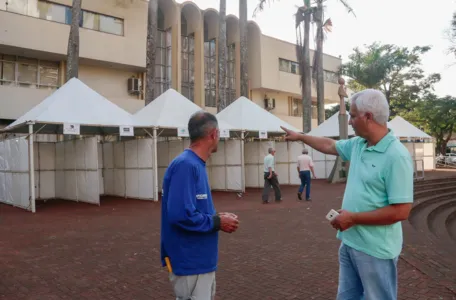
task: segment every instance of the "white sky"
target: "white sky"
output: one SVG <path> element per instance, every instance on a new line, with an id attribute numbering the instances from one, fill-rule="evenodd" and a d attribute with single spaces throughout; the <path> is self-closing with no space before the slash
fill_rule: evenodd
<path id="1" fill-rule="evenodd" d="M 436 87 L 436 93 L 441 96 L 449 95 L 456 96 L 456 65 L 450 66 L 456 59 L 446 53 L 449 44 L 445 37 L 445 32 L 449 27 L 453 11 L 456 11 L 456 0 L 436 0 L 432 1 L 416 0 L 384 0 L 380 1 L 364 0 L 346 0 L 354 9 L 356 16 L 349 15 L 342 4 L 337 0 L 327 0 L 325 18 L 331 18 L 333 25 L 333 32 L 329 33 L 324 46 L 324 52 L 336 56 L 342 55 L 343 62 L 347 61 L 348 57 L 354 47 L 361 47 L 376 41 L 409 47 L 429 45 L 433 47 L 423 58 L 423 68 L 428 73 L 436 72 L 442 74 L 442 80 Z M 259 0 L 248 0 L 249 19 L 256 21 L 264 34 L 294 43 L 296 36 L 294 28 L 294 14 L 296 10 L 296 5 L 302 5 L 303 0 L 275 0 L 253 19 L 252 14 Z M 219 9 L 219 0 L 190 0 L 198 5 L 202 9 L 212 8 Z M 239 15 L 239 0 L 227 0 L 227 14 Z M 176 0 L 181 4 L 185 0 Z"/>

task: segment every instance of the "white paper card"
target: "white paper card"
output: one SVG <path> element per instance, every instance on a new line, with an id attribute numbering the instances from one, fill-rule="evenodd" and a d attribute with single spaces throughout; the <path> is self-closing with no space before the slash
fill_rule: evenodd
<path id="1" fill-rule="evenodd" d="M 63 128 L 63 134 L 72 135 L 79 135 L 80 133 L 80 125 L 78 124 L 68 123 L 64 123 Z"/>
<path id="2" fill-rule="evenodd" d="M 134 136 L 134 131 L 133 126 L 120 126 L 119 129 L 120 136 Z"/>
<path id="3" fill-rule="evenodd" d="M 229 138 L 230 136 L 230 131 L 227 129 L 221 129 L 220 132 L 220 137 L 223 138 Z"/>
<path id="4" fill-rule="evenodd" d="M 265 130 L 260 130 L 259 133 L 259 138 L 262 139 L 266 139 L 268 138 L 267 131 Z"/>
<path id="5" fill-rule="evenodd" d="M 178 137 L 189 137 L 189 135 L 188 128 L 183 127 L 179 127 L 178 130 Z"/>

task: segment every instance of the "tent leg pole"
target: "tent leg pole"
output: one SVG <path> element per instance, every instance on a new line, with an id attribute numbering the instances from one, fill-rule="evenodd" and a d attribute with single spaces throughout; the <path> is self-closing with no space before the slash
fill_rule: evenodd
<path id="1" fill-rule="evenodd" d="M 245 150 L 244 145 L 245 131 L 242 131 L 241 134 L 241 182 L 242 192 L 245 193 L 245 161 L 244 156 Z"/>
<path id="2" fill-rule="evenodd" d="M 36 213 L 35 196 L 35 185 L 34 158 L 34 145 L 33 128 L 33 124 L 29 124 L 29 181 L 30 197 L 30 201 L 32 213 Z"/>
<path id="3" fill-rule="evenodd" d="M 154 197 L 154 201 L 157 202 L 158 200 L 158 168 L 157 149 L 157 129 L 158 128 L 154 127 L 153 132 L 154 153 Z"/>

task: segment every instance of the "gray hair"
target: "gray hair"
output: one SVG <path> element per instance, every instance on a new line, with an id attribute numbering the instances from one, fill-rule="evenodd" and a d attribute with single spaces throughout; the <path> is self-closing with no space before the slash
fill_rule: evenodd
<path id="1" fill-rule="evenodd" d="M 206 137 L 209 131 L 213 129 L 218 127 L 218 122 L 215 116 L 208 112 L 202 111 L 198 111 L 191 116 L 188 123 L 188 129 L 191 142 L 194 142 L 202 138 Z"/>
<path id="2" fill-rule="evenodd" d="M 355 105 L 358 111 L 363 114 L 368 112 L 372 113 L 374 119 L 377 123 L 381 124 L 385 124 L 388 122 L 390 111 L 388 102 L 385 96 L 381 91 L 373 89 L 366 89 L 355 94 L 350 98 L 351 105 Z"/>
<path id="3" fill-rule="evenodd" d="M 271 147 L 269 148 L 268 149 L 268 153 L 271 154 L 274 150 L 275 149 Z"/>
<path id="4" fill-rule="evenodd" d="M 302 154 L 308 154 L 309 152 L 307 148 L 305 148 L 302 150 Z"/>

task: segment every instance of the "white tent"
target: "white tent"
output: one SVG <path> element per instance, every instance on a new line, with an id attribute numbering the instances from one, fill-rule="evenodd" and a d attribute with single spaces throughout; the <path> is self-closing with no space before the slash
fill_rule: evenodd
<path id="1" fill-rule="evenodd" d="M 432 137 L 427 134 L 410 123 L 401 117 L 400 116 L 396 116 L 395 118 L 388 123 L 388 127 L 392 130 L 397 137 L 410 138 L 420 138 L 431 139 Z"/>
<path id="2" fill-rule="evenodd" d="M 313 136 L 324 137 L 333 137 L 331 138 L 339 137 L 339 112 L 337 112 L 318 126 L 310 131 L 308 134 Z M 348 136 L 350 137 L 355 135 L 353 128 L 349 125 L 348 128 Z M 350 116 L 348 113 L 348 120 L 350 120 Z"/>
<path id="3" fill-rule="evenodd" d="M 296 131 L 300 131 L 291 125 L 265 110 L 250 100 L 244 97 L 241 97 L 235 101 L 217 114 L 218 119 L 226 122 L 234 127 L 233 130 L 258 132 L 261 131 L 266 131 L 269 133 L 278 133 L 282 134 L 285 132 L 279 127 L 281 126 Z"/>
<path id="4" fill-rule="evenodd" d="M 301 131 L 272 114 L 245 97 L 241 97 L 216 115 L 218 118 L 225 121 L 233 126 L 235 131 L 241 131 L 241 140 L 235 140 L 229 142 L 240 144 L 240 147 L 233 145 L 226 145 L 230 148 L 224 152 L 231 155 L 222 155 L 222 153 L 214 153 L 211 159 L 212 166 L 220 166 L 221 170 L 217 171 L 220 175 L 216 178 L 222 178 L 223 170 L 223 166 L 226 166 L 225 178 L 227 183 L 226 186 L 241 186 L 243 191 L 248 187 L 263 187 L 263 159 L 267 152 L 268 147 L 275 147 L 277 151 L 276 158 L 276 171 L 279 175 L 281 184 L 286 184 L 295 183 L 293 178 L 296 169 L 295 165 L 290 158 L 290 153 L 294 153 L 295 149 L 299 152 L 302 147 L 300 143 L 290 143 L 282 141 L 276 142 L 267 139 L 268 137 L 285 135 L 280 126 L 296 131 Z M 261 141 L 255 140 L 245 140 L 246 137 L 253 133 L 251 136 L 259 137 Z M 222 186 L 223 181 L 217 183 Z M 236 150 L 240 148 L 240 152 Z"/>
<path id="5" fill-rule="evenodd" d="M 83 135 L 112 133 L 119 134 L 121 126 L 133 126 L 133 120 L 131 115 L 91 89 L 79 80 L 74 77 L 47 98 L 2 131 L 6 133 L 28 133 L 28 136 L 17 136 L 13 134 L 6 139 L 0 142 L 0 156 L 2 160 L 0 167 L 0 201 L 35 212 L 35 196 L 40 199 L 48 199 L 57 198 L 99 204 L 102 185 L 102 175 L 99 169 L 99 161 L 97 153 L 97 136 L 80 138 L 58 142 L 56 135 L 46 143 L 34 143 L 34 136 L 39 133 Z M 28 190 L 24 185 L 29 182 Z"/>

